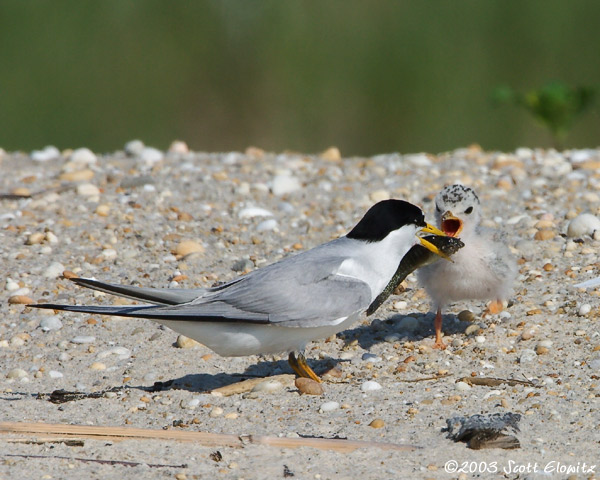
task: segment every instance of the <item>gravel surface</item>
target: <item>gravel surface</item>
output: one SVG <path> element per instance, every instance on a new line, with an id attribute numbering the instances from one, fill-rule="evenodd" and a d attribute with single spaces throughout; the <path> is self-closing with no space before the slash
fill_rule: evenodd
<path id="1" fill-rule="evenodd" d="M 51 442 L 39 436 L 0 435 L 0 478 L 68 478 L 321 478 L 599 478 L 591 466 L 600 463 L 600 332 L 600 289 L 576 289 L 572 285 L 599 275 L 600 150 L 553 151 L 522 148 L 510 153 L 486 152 L 475 146 L 442 154 L 389 154 L 366 158 L 341 158 L 336 148 L 317 155 L 267 153 L 252 147 L 244 153 L 196 153 L 179 141 L 164 153 L 138 141 L 126 144 L 125 151 L 101 156 L 84 149 L 60 152 L 52 147 L 29 154 L 0 152 L 0 302 L 0 419 L 5 422 L 36 422 L 263 435 L 278 437 L 319 437 L 416 445 L 419 449 L 397 452 L 374 447 L 341 453 L 305 447 L 293 449 L 256 445 L 234 448 L 154 440 Z M 225 397 L 209 391 L 248 378 L 291 373 L 286 355 L 225 358 L 149 321 L 38 311 L 25 306 L 31 301 L 121 305 L 130 301 L 80 288 L 62 277 L 63 270 L 105 281 L 149 286 L 190 288 L 224 281 L 346 233 L 374 202 L 393 196 L 421 205 L 432 221 L 432 198 L 444 185 L 459 182 L 474 187 L 480 197 L 486 226 L 505 229 L 520 270 L 513 296 L 504 312 L 483 318 L 484 303 L 466 301 L 449 306 L 443 322 L 447 351 L 433 350 L 433 319 L 429 301 L 413 275 L 374 315 L 332 338 L 311 344 L 305 354 L 318 374 L 328 372 L 323 395 L 302 395 L 291 381 Z M 472 450 L 447 438 L 446 419 L 457 415 L 520 413 L 519 450 Z M 60 404 L 49 402 L 47 394 L 59 389 L 89 393 L 113 391 Z M 461 378 L 488 377 L 523 381 L 515 384 L 472 385 Z M 161 391 L 151 391 L 155 382 L 170 382 Z"/>

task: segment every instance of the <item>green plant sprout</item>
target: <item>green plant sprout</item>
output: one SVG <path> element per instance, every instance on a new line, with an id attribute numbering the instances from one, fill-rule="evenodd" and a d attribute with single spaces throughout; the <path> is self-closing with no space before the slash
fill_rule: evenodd
<path id="1" fill-rule="evenodd" d="M 532 90 L 524 94 L 517 92 L 510 87 L 506 86 L 497 87 L 492 94 L 492 98 L 495 104 L 511 103 L 522 107 L 532 114 L 537 122 L 548 128 L 553 138 L 554 146 L 558 149 L 562 149 L 567 136 L 577 118 L 581 116 L 594 102 L 597 88 L 585 86 L 570 87 L 561 82 L 550 82 L 538 89 Z"/>

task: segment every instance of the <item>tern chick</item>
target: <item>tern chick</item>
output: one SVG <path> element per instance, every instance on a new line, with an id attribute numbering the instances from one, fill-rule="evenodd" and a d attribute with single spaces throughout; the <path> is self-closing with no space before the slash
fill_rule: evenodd
<path id="1" fill-rule="evenodd" d="M 512 291 L 512 286 L 517 274 L 517 264 L 503 238 L 502 232 L 480 226 L 481 208 L 479 198 L 473 189 L 459 184 L 455 184 L 442 189 L 435 197 L 435 215 L 438 227 L 449 236 L 460 237 L 465 246 L 452 256 L 453 262 L 436 262 L 417 271 L 418 280 L 430 296 L 436 309 L 436 315 L 434 323 L 435 333 L 435 348 L 446 349 L 442 336 L 442 310 L 450 302 L 461 300 L 492 300 L 488 307 L 489 313 L 499 313 L 503 307 L 503 301 L 509 298 Z"/>

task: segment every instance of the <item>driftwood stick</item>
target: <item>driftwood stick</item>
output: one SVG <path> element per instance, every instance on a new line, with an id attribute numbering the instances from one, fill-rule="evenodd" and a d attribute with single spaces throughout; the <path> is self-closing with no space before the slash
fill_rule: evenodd
<path id="1" fill-rule="evenodd" d="M 438 374 L 440 375 L 436 375 L 427 377 L 422 377 L 414 379 L 400 379 L 400 381 L 405 382 L 415 383 L 417 382 L 435 380 L 442 378 L 444 378 L 450 376 L 449 374 Z"/>
<path id="2" fill-rule="evenodd" d="M 253 378 L 242 381 L 221 387 L 211 390 L 211 393 L 224 396 L 229 396 L 249 392 L 257 385 L 263 382 L 270 381 L 278 381 L 284 386 L 291 383 L 293 386 L 294 375 L 290 374 L 283 374 L 267 377 Z"/>
<path id="3" fill-rule="evenodd" d="M 411 451 L 421 447 L 410 445 L 340 439 L 314 438 L 285 438 L 257 435 L 240 435 L 174 430 L 162 430 L 122 427 L 114 427 L 56 424 L 10 422 L 0 422 L 0 434 L 18 434 L 32 436 L 43 436 L 47 438 L 82 438 L 118 441 L 133 439 L 166 440 L 189 442 L 195 442 L 204 446 L 219 447 L 242 447 L 248 444 L 266 445 L 281 448 L 289 448 L 310 447 L 325 450 L 331 450 L 344 453 L 348 453 L 360 448 L 377 448 L 382 450 Z"/>
<path id="4" fill-rule="evenodd" d="M 457 382 L 464 382 L 471 385 L 487 386 L 494 387 L 504 384 L 511 386 L 522 385 L 534 387 L 538 387 L 530 381 L 522 380 L 510 379 L 506 379 L 486 377 L 464 377 L 458 379 Z"/>

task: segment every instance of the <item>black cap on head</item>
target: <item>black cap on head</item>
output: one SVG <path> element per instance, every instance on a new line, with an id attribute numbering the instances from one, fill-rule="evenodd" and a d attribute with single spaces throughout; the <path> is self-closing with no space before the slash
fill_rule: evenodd
<path id="1" fill-rule="evenodd" d="M 421 227 L 426 225 L 423 212 L 420 208 L 412 204 L 402 200 L 391 199 L 379 202 L 370 208 L 364 216 L 359 222 L 347 235 L 347 237 L 368 242 L 374 242 L 383 240 L 390 232 L 397 230 L 406 225 L 415 225 Z"/>

